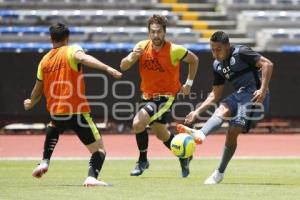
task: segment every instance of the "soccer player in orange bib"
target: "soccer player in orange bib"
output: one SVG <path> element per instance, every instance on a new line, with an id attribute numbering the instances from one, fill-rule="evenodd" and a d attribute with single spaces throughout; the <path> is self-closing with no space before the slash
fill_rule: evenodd
<path id="1" fill-rule="evenodd" d="M 170 149 L 170 144 L 174 136 L 168 130 L 166 126 L 168 114 L 170 116 L 170 111 L 176 97 L 179 92 L 185 95 L 189 95 L 198 67 L 198 59 L 196 55 L 184 47 L 165 40 L 167 21 L 164 16 L 157 15 L 153 15 L 147 22 L 149 38 L 150 39 L 138 42 L 133 50 L 129 55 L 122 59 L 120 66 L 123 72 L 131 68 L 135 62 L 139 60 L 139 70 L 141 81 L 142 100 L 145 104 L 135 115 L 132 126 L 136 137 L 137 144 L 139 151 L 139 158 L 136 166 L 131 172 L 131 176 L 140 176 L 149 166 L 149 162 L 147 158 L 148 140 L 148 134 L 145 126 L 149 125 L 152 132 Z M 181 85 L 180 80 L 180 61 L 186 62 L 189 66 L 188 76 L 185 84 Z M 189 174 L 189 162 L 191 158 L 180 159 L 182 173 L 182 177 L 187 177 Z"/>
<path id="2" fill-rule="evenodd" d="M 50 26 L 49 30 L 53 47 L 42 59 L 39 63 L 36 82 L 31 94 L 31 98 L 24 101 L 24 109 L 28 110 L 34 107 L 44 93 L 47 103 L 47 108 L 51 116 L 51 121 L 46 129 L 46 136 L 44 146 L 43 158 L 40 164 L 33 170 L 32 175 L 37 178 L 41 178 L 48 170 L 51 156 L 59 138 L 59 135 L 67 129 L 73 129 L 81 141 L 87 148 L 91 154 L 89 163 L 88 176 L 84 182 L 84 186 L 106 186 L 110 185 L 97 179 L 105 159 L 106 154 L 101 136 L 90 115 L 90 107 L 85 94 L 85 86 L 82 69 L 82 64 L 92 68 L 105 71 L 110 75 L 116 78 L 120 78 L 123 74 L 93 57 L 84 53 L 83 49 L 77 45 L 68 45 L 69 39 L 69 30 L 67 26 L 61 23 L 57 23 Z"/>

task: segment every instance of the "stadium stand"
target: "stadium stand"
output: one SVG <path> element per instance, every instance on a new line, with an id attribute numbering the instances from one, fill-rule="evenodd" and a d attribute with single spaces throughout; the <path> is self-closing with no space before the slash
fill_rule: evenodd
<path id="1" fill-rule="evenodd" d="M 231 19 L 235 19 L 235 16 L 239 13 L 244 10 L 292 10 L 296 10 L 295 11 L 300 9 L 300 1 L 298 0 L 221 0 L 219 5 L 219 9 L 227 13 L 229 18 Z"/>
<path id="2" fill-rule="evenodd" d="M 46 43 L 48 37 L 46 28 L 51 22 L 60 21 L 67 23 L 72 28 L 73 42 L 89 43 L 93 42 L 116 43 L 134 43 L 146 37 L 147 31 L 144 27 L 146 19 L 154 13 L 162 14 L 168 17 L 168 21 L 171 29 L 168 32 L 168 39 L 186 45 L 191 44 L 206 45 L 209 41 L 208 39 L 215 30 L 226 30 L 229 34 L 233 43 L 245 44 L 260 50 L 277 51 L 281 51 L 283 45 L 287 50 L 291 44 L 292 50 L 297 50 L 297 40 L 293 37 L 277 32 L 272 37 L 268 36 L 268 42 L 262 37 L 258 36 L 262 28 L 274 28 L 287 29 L 299 27 L 299 23 L 300 15 L 299 11 L 300 5 L 300 0 L 196 0 L 39 0 L 0 0 L 0 26 L 1 42 L 15 42 L 19 43 L 32 42 L 39 42 Z M 275 39 L 279 41 L 274 43 L 274 45 L 267 45 Z M 174 31 L 177 27 L 179 31 Z M 198 49 L 206 49 L 202 47 Z M 36 29 L 32 28 L 34 25 Z"/>
<path id="3" fill-rule="evenodd" d="M 274 28 L 270 28 L 268 29 L 263 29 L 259 30 L 256 34 L 257 44 L 258 48 L 259 48 L 265 51 L 281 51 L 282 47 L 288 45 L 293 45 L 291 46 L 300 45 L 300 29 L 294 28 L 278 29 Z"/>
<path id="4" fill-rule="evenodd" d="M 238 29 L 246 32 L 248 36 L 253 37 L 255 37 L 255 33 L 259 30 L 263 28 L 287 28 L 300 27 L 300 12 L 298 11 L 243 11 L 238 14 L 237 19 L 237 27 Z"/>
<path id="5" fill-rule="evenodd" d="M 56 1 L 44 0 L 40 1 L 32 0 L 16 0 L 14 1 L 0 0 L 0 7 L 5 9 L 0 10 L 0 25 L 3 26 L 15 27 L 15 28 L 34 25 L 39 27 L 46 26 L 55 21 L 62 21 L 73 27 L 92 27 L 104 30 L 102 31 L 91 32 L 83 29 L 84 32 L 74 32 L 74 42 L 117 42 L 133 43 L 147 37 L 147 31 L 141 30 L 139 26 L 144 25 L 147 18 L 155 13 L 164 15 L 168 17 L 168 22 L 171 27 L 178 27 L 180 31 L 169 31 L 167 38 L 175 42 L 185 44 L 191 43 L 205 46 L 195 48 L 207 50 L 208 39 L 216 29 L 227 29 L 234 42 L 244 43 L 254 47 L 254 40 L 251 38 L 245 38 L 245 34 L 235 30 L 236 22 L 232 20 L 226 20 L 226 14 L 215 11 L 217 0 L 189 1 L 183 0 L 175 1 L 161 0 L 163 1 L 154 0 L 150 1 L 140 0 L 123 0 L 119 1 L 115 0 L 70 0 Z M 2 33 L 7 34 L 6 39 L 0 40 L 4 42 L 9 42 L 11 37 L 17 36 L 19 40 L 13 42 L 45 42 L 48 36 L 44 34 L 40 34 L 36 33 L 35 37 L 23 37 L 24 31 L 18 33 Z M 106 32 L 109 28 L 114 27 L 113 30 L 119 30 L 118 26 L 127 27 L 126 31 Z M 28 35 L 34 35 L 33 31 L 29 31 Z M 128 33 L 128 28 L 135 30 Z"/>

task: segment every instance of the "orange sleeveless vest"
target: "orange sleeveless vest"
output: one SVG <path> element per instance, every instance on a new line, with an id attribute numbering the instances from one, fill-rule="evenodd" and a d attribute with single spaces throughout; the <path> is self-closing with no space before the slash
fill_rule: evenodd
<path id="1" fill-rule="evenodd" d="M 159 95 L 170 95 L 175 96 L 179 91 L 181 87 L 180 79 L 179 74 L 180 76 L 180 65 L 179 63 L 174 66 L 172 63 L 171 58 L 170 52 L 171 48 L 171 43 L 166 41 L 164 45 L 157 53 L 152 47 L 152 43 L 149 39 L 149 41 L 144 48 L 144 54 L 140 57 L 139 62 L 139 70 L 141 78 L 141 89 L 143 93 L 144 97 L 149 98 Z"/>
<path id="2" fill-rule="evenodd" d="M 41 62 L 41 68 L 43 77 L 44 89 L 44 94 L 46 98 L 48 111 L 53 115 L 70 114 L 90 112 L 90 108 L 85 95 L 85 85 L 83 77 L 82 68 L 79 72 L 72 69 L 68 57 L 67 53 L 69 46 L 64 46 L 62 47 L 50 50 L 43 58 Z"/>

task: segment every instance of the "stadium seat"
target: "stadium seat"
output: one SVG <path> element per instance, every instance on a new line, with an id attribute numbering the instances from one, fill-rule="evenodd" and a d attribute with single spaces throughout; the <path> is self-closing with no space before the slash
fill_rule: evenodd
<path id="1" fill-rule="evenodd" d="M 138 31 L 137 29 L 137 32 L 133 32 L 131 36 L 131 39 L 133 43 L 136 43 L 142 40 L 144 40 L 148 39 L 148 34 L 147 30 L 145 31 Z"/>
<path id="2" fill-rule="evenodd" d="M 147 21 L 149 17 L 149 15 L 143 14 L 142 13 L 134 15 L 131 19 L 131 22 L 129 22 L 133 25 L 137 25 L 146 24 Z"/>
<path id="3" fill-rule="evenodd" d="M 19 38 L 19 41 L 28 42 L 49 42 L 49 35 L 44 33 L 42 33 L 38 31 L 24 31 L 21 36 L 21 38 Z"/>
<path id="4" fill-rule="evenodd" d="M 119 11 L 119 13 L 116 13 L 118 14 L 112 16 L 112 21 L 113 25 L 118 26 L 116 25 L 122 26 L 126 26 L 131 20 L 130 21 L 130 16 L 124 13 L 122 12 L 124 11 Z"/>
<path id="5" fill-rule="evenodd" d="M 5 41 L 7 42 L 14 41 L 18 41 L 19 38 L 20 40 L 20 35 L 21 33 L 15 31 L 12 31 L 8 32 L 1 32 L 1 34 L 0 41 L 5 42 Z"/>
<path id="6" fill-rule="evenodd" d="M 70 15 L 66 16 L 66 22 L 67 20 L 68 24 L 77 25 L 83 25 L 87 24 L 88 21 L 87 18 L 88 20 L 87 16 L 78 14 L 72 14 L 74 15 Z"/>
<path id="7" fill-rule="evenodd" d="M 19 20 L 23 23 L 21 24 L 32 24 L 32 25 L 41 23 L 41 19 L 42 20 L 40 16 L 33 14 L 29 15 L 31 14 L 27 15 L 25 15 L 21 16 Z"/>
<path id="8" fill-rule="evenodd" d="M 112 43 L 118 43 L 131 42 L 131 37 L 130 33 L 125 30 L 119 30 L 115 32 L 112 32 L 110 35 L 110 39 Z"/>
<path id="9" fill-rule="evenodd" d="M 9 10 L 1 10 L 0 13 L 0 23 L 3 24 L 13 24 L 18 22 L 19 20 L 19 13 L 18 15 L 15 11 Z"/>
<path id="10" fill-rule="evenodd" d="M 111 16 L 105 15 L 104 16 L 103 11 L 98 11 L 96 15 L 91 15 L 89 19 L 91 24 L 96 25 L 107 25 L 112 23 L 112 19 Z"/>
<path id="11" fill-rule="evenodd" d="M 272 0 L 255 0 L 255 4 L 271 4 L 272 2 Z"/>
<path id="12" fill-rule="evenodd" d="M 64 15 L 49 15 L 45 17 L 45 21 L 46 21 L 50 24 L 58 22 L 63 22 L 67 24 L 68 24 L 66 19 Z"/>
<path id="13" fill-rule="evenodd" d="M 293 3 L 293 1 L 291 0 L 277 0 L 276 3 L 278 4 L 282 4 L 287 5 L 288 4 L 292 5 Z"/>
<path id="14" fill-rule="evenodd" d="M 94 32 L 90 33 L 90 37 L 91 41 L 96 42 L 109 42 L 110 40 L 110 33 L 102 31 L 96 31 L 98 32 Z"/>
<path id="15" fill-rule="evenodd" d="M 235 4 L 249 4 L 249 0 L 233 0 L 232 3 Z"/>

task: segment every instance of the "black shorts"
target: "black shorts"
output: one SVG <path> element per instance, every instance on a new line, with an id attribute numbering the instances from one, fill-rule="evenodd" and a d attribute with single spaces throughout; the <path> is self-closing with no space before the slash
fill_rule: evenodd
<path id="1" fill-rule="evenodd" d="M 100 139 L 101 137 L 99 132 L 89 113 L 80 113 L 82 114 L 64 115 L 59 115 L 51 116 L 51 121 L 54 126 L 58 129 L 60 133 L 65 131 L 66 130 L 73 130 L 77 135 L 83 144 L 88 145 Z"/>
<path id="2" fill-rule="evenodd" d="M 150 118 L 150 124 L 152 124 L 154 122 L 158 122 L 164 124 L 165 124 L 171 120 L 171 108 L 175 100 L 175 97 L 171 96 L 157 96 L 157 97 L 145 100 L 144 98 L 143 101 L 144 104 L 143 109 L 149 114 Z"/>

